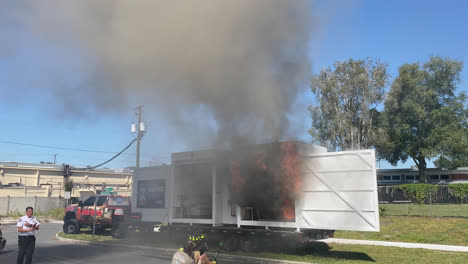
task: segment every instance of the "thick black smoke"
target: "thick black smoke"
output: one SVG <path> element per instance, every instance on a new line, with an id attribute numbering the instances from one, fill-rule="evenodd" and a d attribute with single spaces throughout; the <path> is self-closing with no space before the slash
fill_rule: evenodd
<path id="1" fill-rule="evenodd" d="M 239 142 L 251 142 L 284 137 L 289 125 L 287 115 L 301 87 L 305 87 L 309 78 L 309 68 L 308 51 L 312 25 L 311 10 L 311 1 L 255 0 L 153 1 L 102 0 L 60 1 L 36 1 L 14 0 L 1 5 L 0 22 L 6 31 L 11 33 L 8 40 L 0 43 L 0 50 L 9 54 L 11 60 L 20 55 L 14 52 L 15 46 L 26 39 L 33 39 L 44 46 L 38 48 L 56 55 L 50 58 L 61 69 L 71 68 L 65 75 L 44 70 L 39 84 L 18 86 L 22 95 L 37 89 L 50 95 L 54 103 L 75 114 L 87 113 L 90 105 L 98 110 L 126 110 L 144 102 L 147 116 L 154 113 L 163 118 L 174 128 L 182 134 L 199 134 L 198 139 L 228 145 Z M 8 28 L 19 29 L 25 35 L 9 32 Z M 28 81 L 29 70 L 21 78 Z"/>

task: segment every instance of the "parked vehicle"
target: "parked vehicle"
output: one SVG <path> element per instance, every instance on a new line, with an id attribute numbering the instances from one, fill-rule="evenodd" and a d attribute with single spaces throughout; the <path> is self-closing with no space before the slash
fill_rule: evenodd
<path id="1" fill-rule="evenodd" d="M 162 225 L 159 231 L 169 233 L 169 238 L 181 241 L 194 232 L 200 231 L 225 242 L 225 249 L 252 251 L 264 246 L 268 247 L 282 243 L 295 245 L 333 236 L 335 230 L 368 231 L 380 231 L 376 176 L 375 150 L 365 150 L 329 153 L 325 148 L 295 141 L 250 146 L 245 149 L 233 151 L 219 150 L 192 151 L 172 154 L 172 164 L 145 168 L 139 168 L 134 171 L 132 197 L 132 211 L 141 214 L 141 223 L 150 226 Z"/>
<path id="2" fill-rule="evenodd" d="M 111 227 L 111 233 L 113 237 L 118 238 L 125 236 L 128 225 L 131 221 L 130 219 L 134 219 L 139 218 L 139 214 L 131 214 L 131 201 L 129 197 L 117 195 L 98 195 L 94 196 L 91 196 L 84 201 L 79 201 L 79 203 L 67 206 L 64 217 L 63 231 L 68 234 L 75 234 L 79 233 L 80 229 L 84 227 L 93 227 L 94 223 L 96 230 L 101 231 Z M 126 222 L 125 228 L 123 230 L 121 223 Z"/>

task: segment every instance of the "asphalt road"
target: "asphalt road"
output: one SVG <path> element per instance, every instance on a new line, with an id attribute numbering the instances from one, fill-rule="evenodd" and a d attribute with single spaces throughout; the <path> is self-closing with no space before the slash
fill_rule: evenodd
<path id="1" fill-rule="evenodd" d="M 33 263 L 60 263 L 75 264 L 80 263 L 121 264 L 134 263 L 167 264 L 171 262 L 166 259 L 159 259 L 155 252 L 148 249 L 129 249 L 118 247 L 95 245 L 91 246 L 74 244 L 62 241 L 58 241 L 55 237 L 56 232 L 61 230 L 62 226 L 61 224 L 44 223 L 40 225 L 40 230 L 36 232 L 36 246 L 33 258 Z M 0 263 L 16 263 L 16 259 L 18 250 L 16 225 L 1 225 L 3 236 L 7 241 L 6 248 L 0 252 Z"/>

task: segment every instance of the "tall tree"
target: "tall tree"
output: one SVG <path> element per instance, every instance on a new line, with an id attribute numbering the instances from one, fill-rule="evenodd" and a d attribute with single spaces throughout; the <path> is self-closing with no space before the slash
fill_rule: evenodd
<path id="1" fill-rule="evenodd" d="M 466 133 L 467 113 L 465 107 L 466 96 L 462 94 L 456 95 L 457 85 L 460 81 L 459 76 L 463 66 L 463 62 L 447 58 L 431 57 L 429 61 L 423 64 L 418 63 L 402 65 L 399 69 L 399 74 L 393 83 L 385 104 L 384 121 L 386 139 L 377 148 L 379 155 L 395 166 L 400 160 L 404 162 L 409 158 L 413 159 L 419 170 L 419 174 L 421 182 L 427 182 L 426 172 L 427 160 L 436 157 L 441 162 L 449 163 L 450 159 L 456 154 L 466 156 L 468 149 L 458 149 L 457 140 L 462 139 Z"/>
<path id="2" fill-rule="evenodd" d="M 442 141 L 441 153 L 435 162 L 435 165 L 440 168 L 447 168 L 468 167 L 468 126 L 464 130 L 464 134 L 462 130 L 454 131 L 453 136 L 449 137 Z"/>
<path id="3" fill-rule="evenodd" d="M 435 165 L 440 168 L 447 168 L 468 167 L 468 109 L 465 105 L 466 101 L 466 95 L 462 94 L 456 98 L 449 109 L 442 114 L 446 114 L 440 118 L 452 121 L 448 122 L 446 126 L 440 128 L 441 131 L 437 131 L 438 134 L 443 135 L 449 135 L 442 138 L 439 143 L 440 147 L 440 153 L 435 161 Z"/>
<path id="4" fill-rule="evenodd" d="M 317 75 L 313 77 L 311 88 L 316 100 L 316 105 L 309 107 L 312 117 L 312 128 L 309 132 L 315 141 L 325 145 L 331 150 L 344 150 L 368 148 L 372 145 L 372 141 L 376 135 L 376 130 L 374 125 L 376 116 L 378 112 L 376 108 L 382 103 L 385 93 L 385 89 L 388 83 L 389 76 L 386 69 L 387 65 L 379 61 L 367 58 L 366 60 L 357 60 L 349 59 L 346 61 L 336 62 L 333 69 L 329 67 L 324 69 Z"/>

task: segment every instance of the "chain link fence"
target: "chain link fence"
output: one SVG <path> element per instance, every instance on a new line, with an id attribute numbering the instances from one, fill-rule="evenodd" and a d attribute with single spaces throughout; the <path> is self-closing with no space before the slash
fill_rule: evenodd
<path id="1" fill-rule="evenodd" d="M 387 186 L 378 186 L 379 207 L 381 216 L 415 216 L 438 217 L 468 217 L 468 184 L 444 185 L 430 185 L 415 184 L 411 185 Z M 407 188 L 409 187 L 426 187 L 424 188 Z"/>

